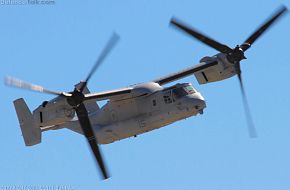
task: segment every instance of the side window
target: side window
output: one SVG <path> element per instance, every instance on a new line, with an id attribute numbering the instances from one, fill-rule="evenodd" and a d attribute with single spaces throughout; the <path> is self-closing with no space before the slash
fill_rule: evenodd
<path id="1" fill-rule="evenodd" d="M 175 98 L 177 99 L 187 95 L 187 93 L 182 87 L 180 88 L 173 89 L 173 93 Z"/>
<path id="2" fill-rule="evenodd" d="M 154 107 L 155 105 L 156 107 L 156 100 L 154 100 L 152 102 Z"/>
<path id="3" fill-rule="evenodd" d="M 171 90 L 169 91 L 164 92 L 163 99 L 164 97 L 164 101 L 167 105 L 168 104 L 172 103 L 172 99 Z"/>

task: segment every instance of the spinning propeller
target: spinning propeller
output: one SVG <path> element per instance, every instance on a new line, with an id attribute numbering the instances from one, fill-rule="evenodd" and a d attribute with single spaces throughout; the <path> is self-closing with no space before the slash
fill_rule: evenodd
<path id="1" fill-rule="evenodd" d="M 285 6 L 282 6 L 273 16 L 262 25 L 242 44 L 238 45 L 234 48 L 231 48 L 226 45 L 220 43 L 213 39 L 212 39 L 192 28 L 174 18 L 171 19 L 171 24 L 186 33 L 200 41 L 222 53 L 226 54 L 228 60 L 233 64 L 234 64 L 240 85 L 243 101 L 245 112 L 247 118 L 249 134 L 251 138 L 257 137 L 256 129 L 253 123 L 247 99 L 244 88 L 243 83 L 241 72 L 240 61 L 246 58 L 244 52 L 249 49 L 254 42 L 276 21 L 288 10 Z"/>
<path id="2" fill-rule="evenodd" d="M 111 37 L 109 41 L 101 53 L 98 59 L 95 64 L 86 78 L 84 82 L 82 82 L 80 88 L 75 88 L 73 92 L 65 93 L 67 92 L 62 92 L 52 91 L 45 88 L 41 86 L 25 82 L 21 80 L 9 77 L 5 81 L 6 85 L 12 86 L 20 88 L 49 94 L 58 95 L 63 97 L 67 99 L 67 101 L 72 108 L 76 111 L 80 125 L 93 153 L 101 171 L 103 179 L 109 178 L 109 176 L 103 160 L 101 152 L 98 146 L 98 142 L 93 130 L 91 123 L 88 116 L 88 112 L 83 102 L 86 101 L 85 96 L 83 92 L 88 83 L 92 76 L 99 67 L 110 52 L 116 44 L 119 39 L 118 35 L 114 33 Z"/>

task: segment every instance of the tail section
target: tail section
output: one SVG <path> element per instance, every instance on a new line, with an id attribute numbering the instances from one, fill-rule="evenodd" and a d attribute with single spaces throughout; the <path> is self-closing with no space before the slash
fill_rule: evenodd
<path id="1" fill-rule="evenodd" d="M 21 129 L 22 133 L 25 143 L 26 146 L 30 146 L 38 144 L 41 142 L 41 131 L 40 127 L 36 126 L 34 123 L 33 116 L 31 112 L 25 102 L 24 99 L 21 98 L 14 101 L 14 103 L 15 109 L 17 114 Z"/>

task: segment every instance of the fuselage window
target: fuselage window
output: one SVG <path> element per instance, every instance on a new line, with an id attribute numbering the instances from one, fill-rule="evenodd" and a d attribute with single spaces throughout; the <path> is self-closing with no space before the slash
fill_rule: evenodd
<path id="1" fill-rule="evenodd" d="M 168 104 L 172 103 L 172 96 L 171 98 L 172 94 L 171 96 L 171 91 L 167 91 L 166 93 L 165 91 L 164 97 L 163 95 L 164 101 L 167 105 Z"/>
<path id="2" fill-rule="evenodd" d="M 156 106 L 156 100 L 151 101 L 153 102 L 153 106 Z"/>

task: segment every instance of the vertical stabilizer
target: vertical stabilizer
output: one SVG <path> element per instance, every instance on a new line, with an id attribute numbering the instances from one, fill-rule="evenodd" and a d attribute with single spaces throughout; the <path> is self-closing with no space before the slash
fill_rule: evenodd
<path id="1" fill-rule="evenodd" d="M 14 101 L 14 103 L 15 109 L 17 114 L 21 129 L 24 140 L 26 146 L 31 146 L 37 144 L 39 144 L 41 141 L 41 130 L 39 126 L 35 126 L 33 119 L 33 116 L 31 112 L 25 102 L 24 99 L 21 98 Z"/>

